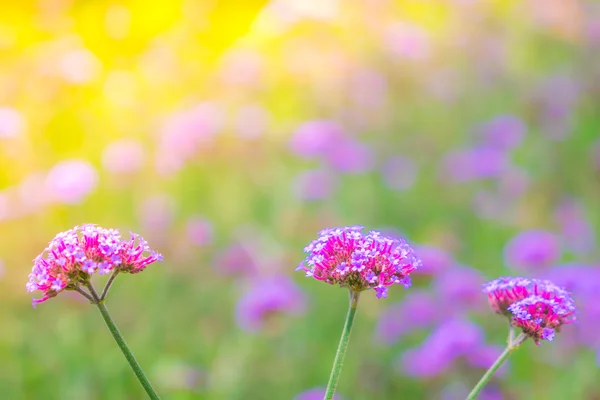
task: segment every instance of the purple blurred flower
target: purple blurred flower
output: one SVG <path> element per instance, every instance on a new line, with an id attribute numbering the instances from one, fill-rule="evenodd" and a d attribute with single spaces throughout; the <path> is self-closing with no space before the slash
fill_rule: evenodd
<path id="1" fill-rule="evenodd" d="M 143 165 L 145 157 L 145 152 L 141 142 L 137 139 L 119 139 L 107 145 L 104 149 L 102 156 L 102 164 L 104 169 L 114 174 L 129 174 L 137 172 Z"/>
<path id="2" fill-rule="evenodd" d="M 451 254 L 439 247 L 427 245 L 415 245 L 415 250 L 422 260 L 422 266 L 414 273 L 418 274 L 435 275 L 457 264 L 456 262 Z"/>
<path id="3" fill-rule="evenodd" d="M 319 387 L 315 388 L 309 389 L 295 396 L 293 400 L 323 400 L 324 396 L 326 392 L 326 388 Z M 335 400 L 341 400 L 344 398 L 339 395 L 335 394 L 333 398 Z"/>
<path id="4" fill-rule="evenodd" d="M 562 251 L 560 242 L 556 235 L 550 232 L 541 230 L 530 230 L 521 232 L 516 235 L 505 245 L 504 252 L 504 256 L 506 264 L 516 269 L 538 271 L 545 268 L 558 261 L 561 256 Z"/>
<path id="5" fill-rule="evenodd" d="M 489 147 L 477 147 L 455 150 L 450 152 L 443 158 L 440 171 L 441 177 L 452 182 L 466 182 L 480 179 L 493 178 L 502 174 L 506 169 L 508 165 L 508 161 L 506 153 L 502 150 Z"/>
<path id="6" fill-rule="evenodd" d="M 492 365 L 505 349 L 504 346 L 484 344 L 475 347 L 464 357 L 469 365 L 476 368 L 488 369 Z M 498 372 L 505 372 L 507 364 L 505 363 Z"/>
<path id="7" fill-rule="evenodd" d="M 391 189 L 400 191 L 408 189 L 413 185 L 416 180 L 417 174 L 417 168 L 414 162 L 409 158 L 401 156 L 394 156 L 385 161 L 382 167 L 382 171 L 381 171 L 385 184 Z"/>
<path id="8" fill-rule="evenodd" d="M 484 144 L 492 148 L 503 150 L 510 150 L 520 145 L 526 133 L 526 125 L 518 116 L 508 115 L 499 115 L 489 120 L 478 128 L 482 137 Z"/>
<path id="9" fill-rule="evenodd" d="M 480 293 L 480 287 L 484 280 L 482 274 L 478 271 L 472 268 L 465 266 L 457 266 L 442 271 L 435 276 L 433 284 L 435 292 L 440 296 L 443 305 L 455 310 L 463 311 L 467 309 L 471 309 L 479 306 Z"/>
<path id="10" fill-rule="evenodd" d="M 351 139 L 346 139 L 337 142 L 325 155 L 330 166 L 339 172 L 351 174 L 358 174 L 368 172 L 373 168 L 374 162 L 374 155 L 372 149 L 365 144 L 359 141 Z"/>
<path id="11" fill-rule="evenodd" d="M 338 185 L 338 178 L 333 172 L 323 169 L 315 169 L 300 173 L 294 180 L 292 188 L 296 198 L 309 201 L 314 200 L 322 200 L 330 197 L 336 189 Z"/>
<path id="12" fill-rule="evenodd" d="M 483 343 L 483 332 L 481 328 L 469 321 L 461 319 L 452 319 L 446 321 L 439 325 L 419 347 L 405 351 L 400 360 L 400 366 L 402 370 L 406 375 L 418 377 L 429 377 L 436 376 L 443 373 L 449 369 L 457 358 L 465 356 L 475 347 Z"/>
<path id="13" fill-rule="evenodd" d="M 211 243 L 213 239 L 213 231 L 212 224 L 206 219 L 200 216 L 194 216 L 189 218 L 186 224 L 186 230 L 187 236 L 191 243 L 197 246 L 203 246 Z"/>
<path id="14" fill-rule="evenodd" d="M 312 158 L 324 156 L 336 146 L 342 139 L 345 135 L 344 131 L 336 122 L 328 120 L 314 120 L 306 122 L 299 126 L 292 136 L 289 145 L 292 152 L 301 157 L 306 158 Z"/>
<path id="15" fill-rule="evenodd" d="M 561 228 L 562 240 L 575 254 L 584 254 L 588 253 L 594 249 L 596 240 L 594 229 L 587 218 L 582 204 L 572 199 L 567 199 L 558 206 L 555 212 L 555 218 Z"/>
<path id="16" fill-rule="evenodd" d="M 375 329 L 375 337 L 377 341 L 387 345 L 391 345 L 398 341 L 403 335 L 407 334 L 416 329 L 425 328 L 432 325 L 441 316 L 439 306 L 439 301 L 432 296 L 430 292 L 421 290 L 413 290 L 407 294 L 402 301 L 387 308 L 380 317 Z"/>
<path id="17" fill-rule="evenodd" d="M 402 284 L 406 287 L 410 286 L 410 274 L 421 265 L 421 261 L 417 258 L 412 249 L 403 239 L 397 240 L 382 236 L 379 232 L 371 231 L 367 234 L 362 233 L 363 226 L 347 227 L 326 229 L 319 232 L 319 238 L 311 242 L 303 251 L 308 255 L 296 270 L 305 271 L 306 276 L 331 284 L 337 284 L 357 292 L 369 289 L 374 289 L 378 298 L 387 297 L 388 287 L 394 284 Z"/>
<path id="18" fill-rule="evenodd" d="M 0 106 L 0 139 L 5 138 L 11 138 L 15 137 L 19 135 L 24 131 L 25 127 L 25 120 L 21 113 L 12 107 Z"/>
<path id="19" fill-rule="evenodd" d="M 159 173 L 168 174 L 178 171 L 184 166 L 185 162 L 191 158 L 201 149 L 210 145 L 223 126 L 224 120 L 222 109 L 215 104 L 209 102 L 205 102 L 175 113 L 167 117 L 159 133 L 159 141 L 157 145 L 160 150 L 157 154 L 156 166 Z"/>
<path id="20" fill-rule="evenodd" d="M 273 276 L 266 278 L 262 278 L 256 281 L 251 288 L 240 297 L 237 303 L 235 314 L 238 325 L 244 330 L 248 332 L 257 332 L 262 329 L 267 319 L 273 315 L 282 314 L 290 314 L 295 315 L 303 313 L 306 307 L 306 299 L 300 288 L 291 279 L 286 276 Z"/>
<path id="21" fill-rule="evenodd" d="M 234 123 L 234 127 L 235 131 L 240 138 L 248 140 L 253 140 L 262 137 L 266 132 L 268 128 L 270 117 L 271 117 L 268 111 L 263 107 L 257 104 L 249 104 L 238 108 Z"/>
<path id="22" fill-rule="evenodd" d="M 73 159 L 59 162 L 52 167 L 46 176 L 45 185 L 48 195 L 52 200 L 68 204 L 77 204 L 82 202 L 96 187 L 98 183 L 98 174 L 93 165 L 86 161 Z"/>

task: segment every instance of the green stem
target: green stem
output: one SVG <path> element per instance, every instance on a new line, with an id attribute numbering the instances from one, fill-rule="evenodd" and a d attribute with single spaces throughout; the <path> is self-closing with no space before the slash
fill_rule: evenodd
<path id="1" fill-rule="evenodd" d="M 124 339 L 110 315 L 108 310 L 102 301 L 96 304 L 97 305 L 102 315 L 107 326 L 118 345 L 141 384 L 145 390 L 149 398 L 153 400 L 160 400 L 159 396 L 154 390 L 145 375 L 140 366 L 129 349 Z"/>
<path id="2" fill-rule="evenodd" d="M 338 347 L 325 395 L 324 400 L 332 400 L 338 383 L 343 364 L 344 358 L 348 345 L 351 331 L 355 316 L 360 293 L 350 290 L 350 303 L 345 323 Z"/>
<path id="3" fill-rule="evenodd" d="M 514 350 L 516 350 L 528 337 L 522 333 L 515 339 L 511 341 L 503 352 L 493 364 L 486 372 L 470 393 L 467 398 L 467 400 L 475 400 L 487 384 L 492 377 L 496 372 L 507 360 Z M 508 338 L 512 338 L 512 331 Z"/>
<path id="4" fill-rule="evenodd" d="M 118 269 L 115 269 L 113 273 L 111 275 L 104 288 L 100 297 L 100 300 L 103 301 L 105 300 L 109 290 L 114 280 L 118 274 L 119 273 Z"/>

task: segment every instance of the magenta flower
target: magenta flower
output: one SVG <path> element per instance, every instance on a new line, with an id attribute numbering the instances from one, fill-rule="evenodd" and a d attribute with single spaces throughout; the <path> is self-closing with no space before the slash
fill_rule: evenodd
<path id="1" fill-rule="evenodd" d="M 575 309 L 572 303 L 566 303 L 558 299 L 551 299 L 535 294 L 509 306 L 509 311 L 513 314 L 512 321 L 512 325 L 518 328 L 522 329 L 523 333 L 532 338 L 538 346 L 541 340 L 545 340 L 552 341 L 562 326 L 574 322 L 574 317 Z"/>
<path id="2" fill-rule="evenodd" d="M 338 284 L 342 287 L 348 287 L 353 293 L 373 288 L 377 293 L 378 298 L 387 297 L 388 287 L 394 284 L 402 284 L 406 287 L 411 286 L 410 274 L 421 265 L 421 261 L 416 257 L 412 248 L 402 239 L 396 240 L 382 236 L 380 232 L 370 231 L 367 235 L 361 232 L 364 227 L 355 226 L 341 228 L 325 229 L 319 233 L 319 238 L 310 243 L 304 250 L 308 255 L 296 270 L 304 270 L 307 277 L 312 277 L 330 284 Z"/>
<path id="3" fill-rule="evenodd" d="M 511 312 L 508 308 L 513 304 L 519 302 L 531 296 L 536 296 L 562 304 L 565 309 L 574 310 L 574 303 L 569 293 L 564 289 L 547 280 L 529 279 L 521 277 L 502 277 L 491 281 L 483 285 L 483 291 L 488 294 L 488 300 L 492 308 L 496 313 L 511 316 Z"/>
<path id="4" fill-rule="evenodd" d="M 149 248 L 147 242 L 139 236 L 131 232 L 131 240 L 123 240 L 116 229 L 105 229 L 91 224 L 81 225 L 64 232 L 57 234 L 47 247 L 34 261 L 34 265 L 26 287 L 28 292 L 41 291 L 44 297 L 38 299 L 33 298 L 33 305 L 43 302 L 57 295 L 64 290 L 76 290 L 81 286 L 87 284 L 92 274 L 97 273 L 101 275 L 115 271 L 125 273 L 139 273 L 148 265 L 157 261 L 162 261 L 162 256 Z"/>
<path id="5" fill-rule="evenodd" d="M 488 294 L 488 301 L 495 313 L 502 314 L 506 314 L 508 307 L 512 304 L 525 298 L 529 295 L 528 288 L 532 281 L 526 278 L 520 277 L 501 277 L 483 285 L 483 292 Z"/>

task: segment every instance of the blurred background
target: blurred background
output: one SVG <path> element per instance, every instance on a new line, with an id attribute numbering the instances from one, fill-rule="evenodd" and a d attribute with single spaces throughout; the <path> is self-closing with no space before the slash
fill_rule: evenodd
<path id="1" fill-rule="evenodd" d="M 596 243 L 600 222 L 600 7 L 595 1 L 557 0 L 285 0 L 233 2 L 202 0 L 112 1 L 39 0 L 0 4 L 0 398 L 4 399 L 141 399 L 145 396 L 95 309 L 67 291 L 33 310 L 25 285 L 33 261 L 55 234 L 85 222 L 142 234 L 166 259 L 138 275 L 120 276 L 114 285 L 107 304 L 137 358 L 165 399 L 318 399 L 327 380 L 345 316 L 347 291 L 308 279 L 294 269 L 303 258 L 302 249 L 326 226 L 359 225 L 408 238 L 424 261 L 411 289 L 392 288 L 387 299 L 377 300 L 373 291 L 363 294 L 339 390 L 342 399 L 463 399 L 502 349 L 507 333 L 506 322 L 489 311 L 481 283 L 506 274 L 548 278 L 572 290 L 580 311 L 578 325 L 565 327 L 552 343 L 523 345 L 481 397 L 485 399 L 600 399 L 600 251 Z"/>

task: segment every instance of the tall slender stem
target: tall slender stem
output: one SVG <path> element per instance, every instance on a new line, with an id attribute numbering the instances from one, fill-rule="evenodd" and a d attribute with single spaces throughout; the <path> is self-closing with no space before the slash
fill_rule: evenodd
<path id="1" fill-rule="evenodd" d="M 111 275 L 104 288 L 100 297 L 100 301 L 104 301 L 112 284 L 114 280 L 118 274 L 119 273 L 118 269 L 115 269 Z"/>
<path id="2" fill-rule="evenodd" d="M 124 339 L 110 315 L 106 307 L 103 302 L 98 302 L 97 305 L 101 313 L 108 328 L 128 362 L 150 399 L 155 400 L 160 400 L 159 396 L 154 390 L 135 358 L 129 349 Z"/>
<path id="3" fill-rule="evenodd" d="M 516 339 L 512 340 L 513 335 L 512 330 L 508 337 L 511 338 L 511 341 L 503 352 L 486 372 L 470 393 L 467 398 L 467 400 L 475 400 L 486 385 L 499 368 L 503 365 L 512 353 L 515 350 L 528 338 L 522 332 Z"/>
<path id="4" fill-rule="evenodd" d="M 350 299 L 348 312 L 334 361 L 331 373 L 325 395 L 324 400 L 329 400 L 333 399 L 342 369 L 344 358 L 348 345 L 351 331 L 357 308 L 360 292 L 350 290 Z"/>

